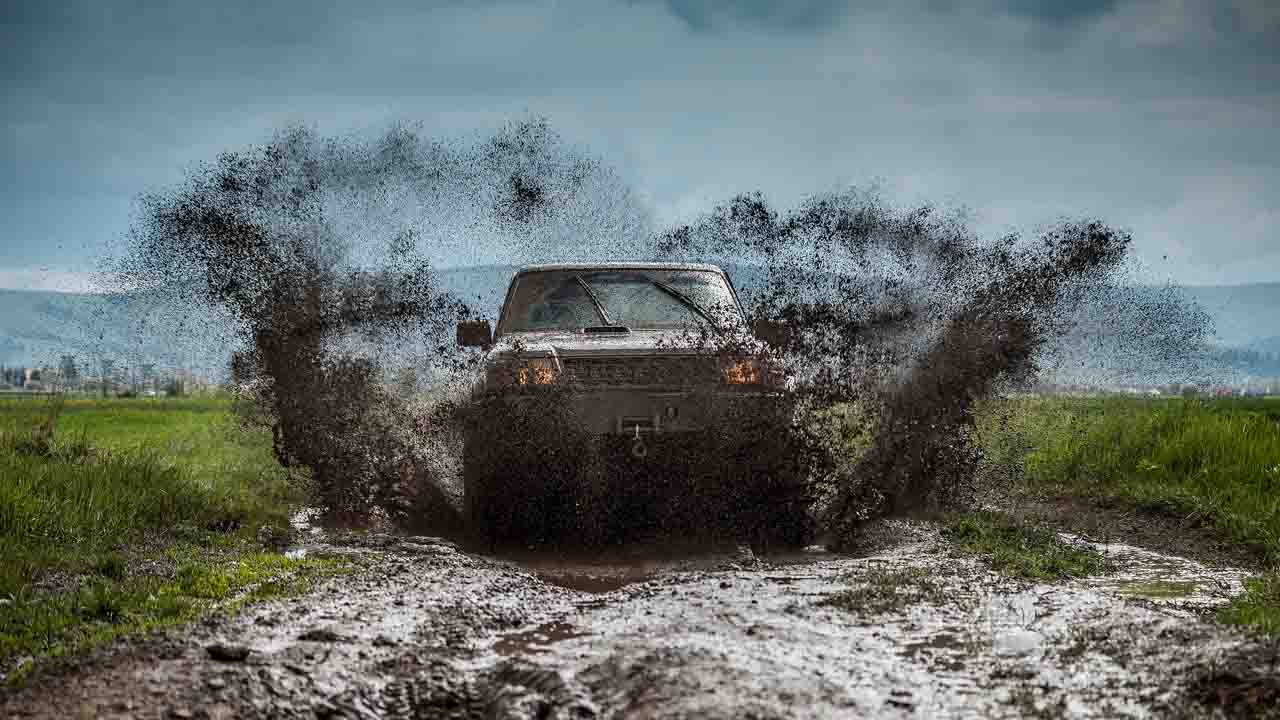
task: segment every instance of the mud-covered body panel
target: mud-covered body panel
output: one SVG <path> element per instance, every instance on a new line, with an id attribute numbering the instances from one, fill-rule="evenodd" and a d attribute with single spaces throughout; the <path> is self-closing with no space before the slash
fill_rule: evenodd
<path id="1" fill-rule="evenodd" d="M 750 335 L 740 315 L 732 326 L 722 329 L 714 339 L 699 335 L 693 330 L 630 328 L 625 332 L 594 332 L 585 329 L 502 333 L 502 323 L 486 358 L 486 369 L 535 359 L 553 364 L 557 383 L 568 391 L 561 396 L 573 406 L 574 413 L 594 432 L 603 434 L 685 432 L 707 427 L 717 413 L 716 406 L 757 402 L 775 393 L 758 386 L 728 384 L 723 371 L 734 359 L 718 348 L 733 347 L 736 355 L 759 354 L 765 345 Z M 716 272 L 728 280 L 719 269 L 712 265 L 663 263 L 605 264 L 591 265 L 566 264 L 529 267 L 516 274 L 512 286 L 522 274 L 544 270 L 641 269 L 690 270 Z M 520 384 L 497 386 L 486 376 L 478 379 L 473 395 L 477 401 L 529 402 Z M 507 316 L 512 299 L 509 293 L 501 316 Z"/>
<path id="2" fill-rule="evenodd" d="M 725 384 L 716 358 L 690 355 L 642 355 L 585 354 L 558 358 L 561 368 L 556 401 L 566 405 L 570 417 L 594 434 L 660 434 L 723 427 L 724 418 L 752 412 L 751 407 L 777 401 L 778 394 L 759 387 Z M 475 400 L 484 404 L 525 405 L 546 401 L 544 394 L 531 393 L 529 387 L 516 385 L 497 388 L 480 388 Z"/>
<path id="3" fill-rule="evenodd" d="M 745 391 L 727 392 L 711 395 L 705 393 L 645 387 L 586 390 L 566 396 L 572 416 L 592 433 L 601 435 L 620 434 L 630 437 L 638 433 L 644 436 L 689 432 L 716 427 L 730 405 L 749 406 L 766 404 L 770 399 L 762 393 Z M 485 403 L 500 403 L 507 406 L 535 402 L 514 392 L 506 392 L 481 401 Z"/>
<path id="4" fill-rule="evenodd" d="M 464 467 L 464 498 L 473 528 L 498 543 L 616 543 L 656 537 L 732 537 L 751 542 L 799 544 L 810 539 L 809 499 L 803 455 L 790 434 L 775 431 L 787 406 L 782 398 L 743 394 L 733 402 L 715 397 L 696 421 L 680 426 L 642 427 L 602 432 L 603 426 L 634 397 L 592 407 L 589 394 L 565 401 L 560 389 L 536 388 L 525 394 L 499 394 L 476 403 L 467 440 Z M 700 396 L 691 393 L 679 399 L 696 404 Z"/>
<path id="5" fill-rule="evenodd" d="M 794 544 L 809 537 L 805 472 L 787 434 L 777 432 L 790 421 L 788 395 L 775 376 L 752 364 L 752 372 L 741 373 L 743 363 L 760 363 L 766 347 L 750 334 L 733 295 L 730 320 L 697 327 L 630 327 L 608 322 L 615 318 L 576 273 L 540 288 L 538 298 L 582 288 L 567 322 L 579 322 L 588 294 L 600 325 L 502 332 L 506 320 L 499 320 L 497 338 L 486 350 L 484 371 L 475 383 L 464 464 L 464 498 L 471 525 L 498 542 L 627 541 L 659 534 L 690 537 L 712 532 L 765 542 L 765 536 Z M 535 324 L 545 321 L 533 304 L 515 314 Z M 662 297 L 690 307 L 695 303 L 670 287 Z M 599 266 L 555 266 L 554 272 L 581 269 L 588 280 Z M 723 274 L 711 266 L 663 266 L 663 270 L 695 270 Z M 641 275 L 636 297 L 654 298 Z M 516 292 L 509 292 L 502 318 L 508 318 Z M 569 301 L 558 295 L 549 305 Z M 645 316 L 633 308 L 631 318 Z"/>

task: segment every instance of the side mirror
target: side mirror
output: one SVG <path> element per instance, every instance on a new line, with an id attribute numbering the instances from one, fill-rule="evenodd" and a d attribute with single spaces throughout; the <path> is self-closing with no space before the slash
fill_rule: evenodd
<path id="1" fill-rule="evenodd" d="M 459 321 L 457 328 L 457 344 L 464 347 L 488 347 L 492 342 L 492 330 L 488 320 L 478 320 L 474 321 Z"/>
<path id="2" fill-rule="evenodd" d="M 756 319 L 752 324 L 752 331 L 755 336 L 772 347 L 777 348 L 785 347 L 791 339 L 791 330 L 785 323 L 763 319 Z"/>

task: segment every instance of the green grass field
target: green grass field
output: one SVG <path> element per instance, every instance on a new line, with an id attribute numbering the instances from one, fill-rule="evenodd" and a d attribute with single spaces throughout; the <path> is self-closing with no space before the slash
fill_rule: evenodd
<path id="1" fill-rule="evenodd" d="M 1023 398 L 990 403 L 979 415 L 978 436 L 986 455 L 987 482 L 1014 496 L 1070 496 L 1142 514 L 1172 518 L 1190 525 L 1208 527 L 1224 540 L 1249 550 L 1260 572 L 1243 597 L 1222 614 L 1223 620 L 1257 626 L 1270 633 L 1280 633 L 1280 475 L 1280 401 L 1265 399 L 1230 399 L 1199 400 L 1110 398 Z"/>
<path id="2" fill-rule="evenodd" d="M 241 432 L 232 418 L 228 398 L 208 397 L 180 399 L 0 399 L 0 675 L 19 676 L 33 659 L 58 655 L 120 634 L 192 619 L 210 608 L 299 587 L 317 574 L 336 569 L 333 559 L 291 560 L 262 546 L 259 537 L 279 536 L 287 528 L 290 509 L 301 499 L 296 482 L 273 460 L 268 437 Z"/>

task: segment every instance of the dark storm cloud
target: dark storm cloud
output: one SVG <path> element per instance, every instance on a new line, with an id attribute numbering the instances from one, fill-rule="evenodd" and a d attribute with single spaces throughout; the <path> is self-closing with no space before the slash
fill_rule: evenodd
<path id="1" fill-rule="evenodd" d="M 727 23 L 750 23 L 765 27 L 789 29 L 810 29 L 823 26 L 836 20 L 847 10 L 847 4 L 828 0 L 794 0 L 790 2 L 777 2 L 770 0 L 749 0 L 738 2 L 731 0 L 665 0 L 663 4 L 676 16 L 696 30 L 709 30 Z"/>
<path id="2" fill-rule="evenodd" d="M 663 4 L 675 15 L 697 30 L 705 30 L 735 22 L 749 22 L 772 28 L 816 28 L 831 23 L 853 9 L 850 3 L 830 0 L 782 0 L 663 0 Z M 1097 16 L 1114 7 L 1117 0 L 1064 0 L 1057 2 L 1042 0 L 1006 0 L 994 8 L 1050 22 L 1074 22 Z M 858 9 L 885 8 L 885 2 L 863 2 L 855 4 Z M 952 7 L 954 3 L 934 2 L 934 9 L 940 10 Z"/>
<path id="3" fill-rule="evenodd" d="M 1207 282 L 1274 278 L 1276 199 L 1280 160 L 1273 136 L 1280 110 L 1280 7 L 1267 0 L 1116 0 L 1110 3 L 983 0 L 977 2 L 733 3 L 710 0 L 549 0 L 544 2 L 316 3 L 5 3 L 2 22 L 0 140 L 0 267 L 81 266 L 80 257 L 124 230 L 135 194 L 175 181 L 188 165 L 263 139 L 282 124 L 301 123 L 336 134 L 380 129 L 390 120 L 422 121 L 433 134 L 485 133 L 532 110 L 618 168 L 663 218 L 687 216 L 746 188 L 759 188 L 784 203 L 846 183 L 881 178 L 895 194 L 970 205 L 988 228 L 1052 220 L 1058 214 L 1096 214 L 1135 231 L 1137 250 L 1179 279 Z"/>
<path id="4" fill-rule="evenodd" d="M 1009 11 L 1053 22 L 1064 22 L 1077 21 L 1097 16 L 1111 9 L 1117 4 L 1117 0 L 1060 0 L 1056 2 L 1041 0 L 1006 0 L 1005 5 Z"/>

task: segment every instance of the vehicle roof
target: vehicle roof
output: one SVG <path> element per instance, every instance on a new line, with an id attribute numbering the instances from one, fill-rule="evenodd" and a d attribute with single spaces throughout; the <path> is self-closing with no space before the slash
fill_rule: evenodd
<path id="1" fill-rule="evenodd" d="M 568 270 L 646 269 L 659 270 L 697 270 L 724 273 L 721 268 L 713 264 L 666 262 L 642 262 L 631 261 L 627 262 L 594 262 L 590 263 L 582 262 L 538 264 L 524 266 L 515 272 L 518 275 L 530 272 Z"/>

